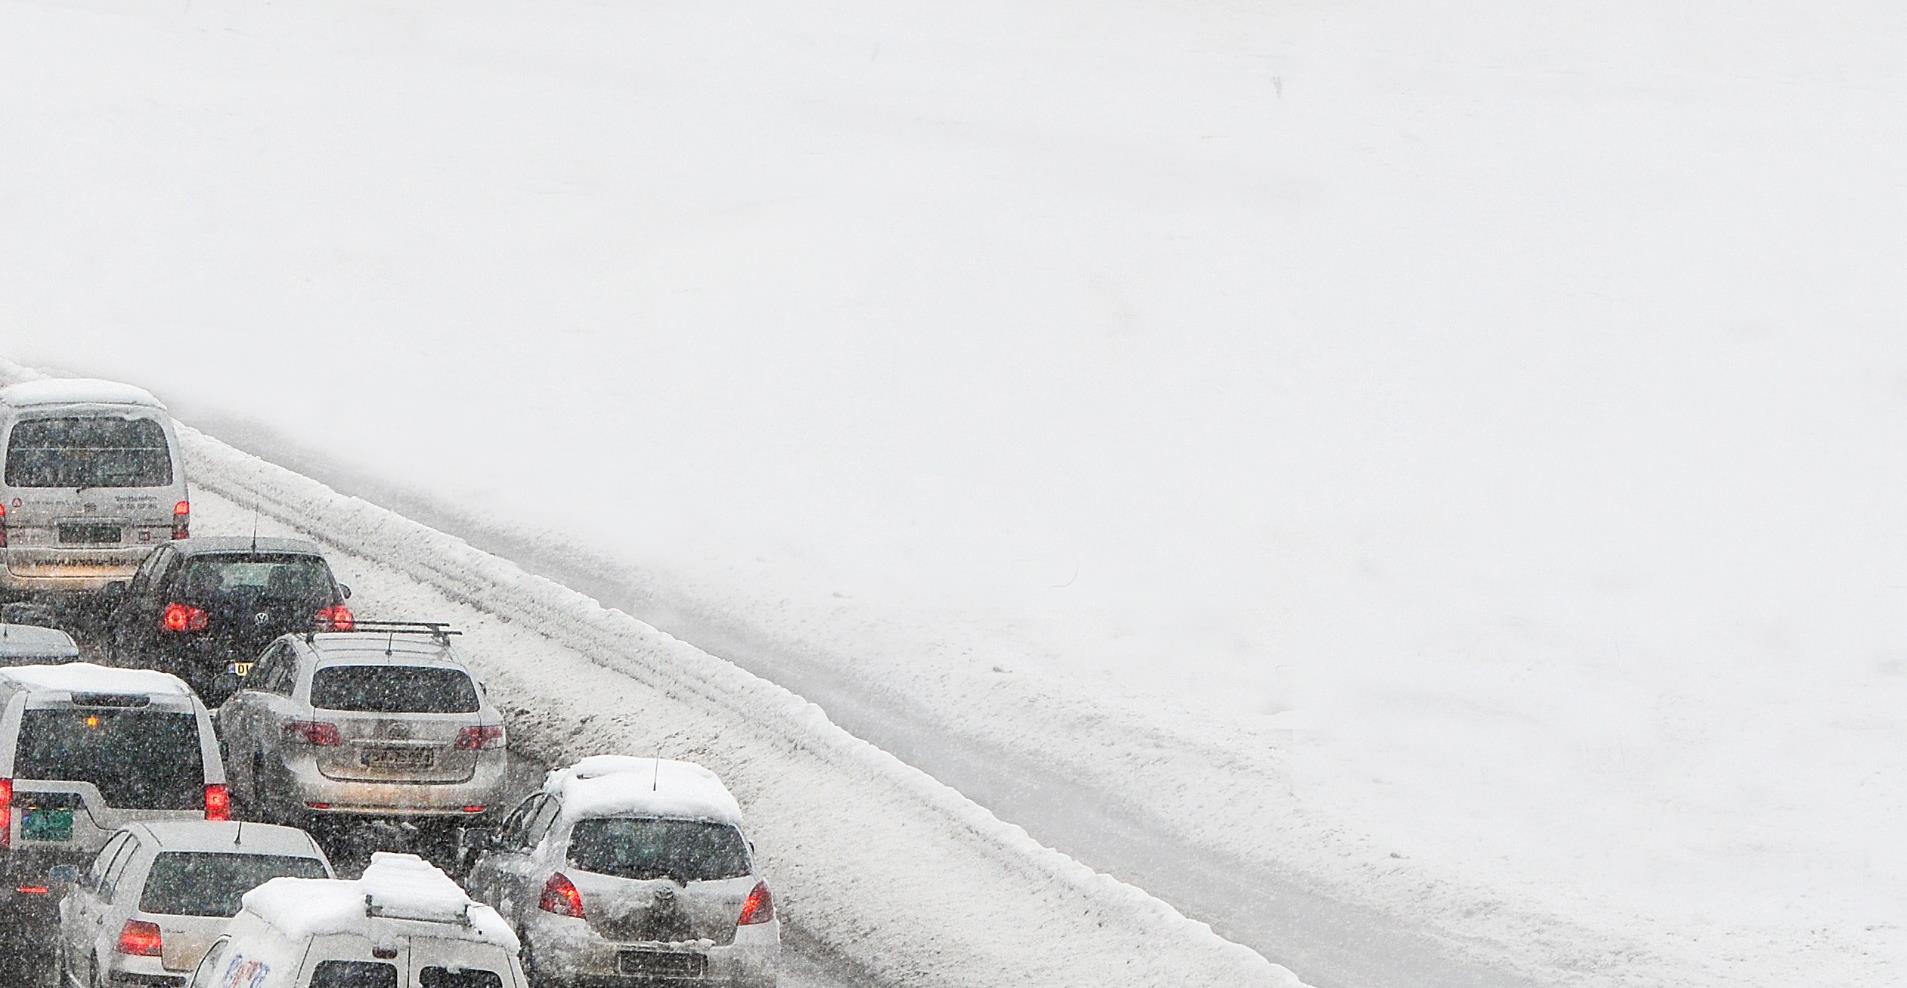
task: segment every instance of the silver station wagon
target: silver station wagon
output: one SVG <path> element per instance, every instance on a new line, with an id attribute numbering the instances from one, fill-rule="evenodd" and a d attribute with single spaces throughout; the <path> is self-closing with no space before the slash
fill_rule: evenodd
<path id="1" fill-rule="evenodd" d="M 357 631 L 284 635 L 267 647 L 216 716 L 231 770 L 234 800 L 249 814 L 294 825 L 376 818 L 411 822 L 447 843 L 454 840 L 454 828 L 484 817 L 496 808 L 506 782 L 506 736 L 501 715 L 450 647 L 450 631 L 442 626 L 359 622 Z"/>

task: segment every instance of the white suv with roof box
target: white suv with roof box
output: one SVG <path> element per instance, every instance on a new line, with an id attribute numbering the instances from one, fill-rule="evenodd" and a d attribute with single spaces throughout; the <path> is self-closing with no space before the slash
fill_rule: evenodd
<path id="1" fill-rule="evenodd" d="M 93 591 L 131 575 L 153 546 L 188 534 L 190 517 L 189 494 L 173 421 L 160 402 L 142 389 L 106 381 L 76 379 L 35 381 L 0 388 L 0 595 L 47 590 Z"/>
<path id="2" fill-rule="evenodd" d="M 181 985 L 225 924 L 240 908 L 243 894 L 275 877 L 332 878 L 333 872 L 326 856 L 308 834 L 293 828 L 242 822 L 179 821 L 130 824 L 112 837 L 61 901 L 55 970 L 63 984 L 83 988 L 115 984 Z"/>
<path id="3" fill-rule="evenodd" d="M 89 863 L 118 828 L 138 821 L 228 819 L 230 807 L 216 735 L 206 709 L 182 681 L 165 673 L 76 664 L 0 668 L 0 924 L 51 918 L 55 866 L 81 867 Z"/>
<path id="4" fill-rule="evenodd" d="M 206 952 L 187 985 L 193 988 L 528 988 L 518 957 L 518 940 L 493 909 L 471 901 L 445 874 L 414 856 L 379 852 L 358 881 L 276 878 L 244 895 L 243 908 Z"/>
<path id="5" fill-rule="evenodd" d="M 523 940 L 525 965 L 539 984 L 604 985 L 656 984 L 769 988 L 775 984 L 780 953 L 779 924 L 770 890 L 754 864 L 753 847 L 742 833 L 739 805 L 712 771 L 683 761 L 598 755 L 548 775 L 543 790 L 528 797 L 496 832 L 476 839 L 478 855 L 466 882 L 475 898 L 495 905 Z"/>
<path id="6" fill-rule="evenodd" d="M 359 631 L 284 635 L 265 650 L 217 714 L 237 797 L 248 811 L 297 826 L 328 819 L 384 818 L 440 826 L 438 837 L 448 843 L 454 826 L 486 818 L 504 794 L 507 749 L 502 716 L 449 647 L 450 631 L 440 626 L 358 622 Z"/>

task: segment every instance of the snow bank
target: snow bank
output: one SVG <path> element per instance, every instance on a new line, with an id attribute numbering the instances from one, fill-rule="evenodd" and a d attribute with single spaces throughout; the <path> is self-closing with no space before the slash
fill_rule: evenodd
<path id="1" fill-rule="evenodd" d="M 354 601 L 369 618 L 377 600 L 411 615 L 437 605 L 417 599 L 422 589 L 468 606 L 458 650 L 484 677 L 494 701 L 509 713 L 514 739 L 555 764 L 587 755 L 668 748 L 713 765 L 736 789 L 782 905 L 817 938 L 887 981 L 931 988 L 987 988 L 1012 982 L 1050 986 L 1300 986 L 1296 976 L 1140 891 L 1051 850 L 930 777 L 843 731 L 803 699 L 618 612 L 456 539 L 237 450 L 190 427 L 180 427 L 190 477 L 199 488 L 260 511 L 332 547 L 336 568 L 353 573 Z M 0 358 L 0 380 L 28 378 L 33 372 Z M 200 524 L 216 524 L 215 506 L 201 496 Z M 232 510 L 223 523 L 235 529 L 248 517 Z"/>

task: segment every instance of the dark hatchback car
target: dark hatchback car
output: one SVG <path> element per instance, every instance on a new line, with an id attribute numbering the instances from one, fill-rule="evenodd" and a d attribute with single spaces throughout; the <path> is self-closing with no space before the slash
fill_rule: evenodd
<path id="1" fill-rule="evenodd" d="M 211 706 L 221 702 L 235 680 L 228 673 L 243 677 L 258 654 L 278 636 L 296 631 L 350 631 L 356 622 L 344 602 L 351 592 L 336 581 L 318 546 L 300 540 L 239 537 L 200 537 L 171 541 L 154 550 L 129 583 L 106 588 L 111 601 L 107 625 L 112 657 L 117 664 L 149 667 L 176 674 L 187 681 Z"/>

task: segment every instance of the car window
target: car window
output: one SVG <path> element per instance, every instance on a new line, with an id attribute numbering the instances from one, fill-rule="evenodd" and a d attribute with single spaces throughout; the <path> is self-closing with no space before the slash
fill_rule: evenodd
<path id="1" fill-rule="evenodd" d="M 120 851 L 109 865 L 103 877 L 100 889 L 101 898 L 110 899 L 114 898 L 117 888 L 129 865 L 140 849 L 140 843 L 135 839 L 129 839 L 122 847 Z"/>
<path id="2" fill-rule="evenodd" d="M 556 798 L 548 798 L 527 823 L 524 838 L 524 846 L 534 847 L 540 843 L 559 814 L 561 805 Z"/>
<path id="3" fill-rule="evenodd" d="M 136 595 L 144 592 L 151 583 L 155 574 L 170 554 L 170 546 L 162 545 L 150 552 L 136 571 L 128 589 L 128 595 Z"/>
<path id="4" fill-rule="evenodd" d="M 377 962 L 327 960 L 317 965 L 308 984 L 309 988 L 398 988 L 397 968 L 393 964 Z"/>
<path id="5" fill-rule="evenodd" d="M 29 710 L 22 715 L 15 757 L 14 776 L 30 780 L 91 782 L 109 805 L 118 808 L 186 810 L 203 808 L 205 780 L 197 721 L 193 713 L 129 708 L 88 707 Z"/>
<path id="6" fill-rule="evenodd" d="M 290 645 L 284 645 L 279 659 L 275 664 L 269 688 L 272 693 L 289 697 L 296 688 L 299 670 L 299 661 L 297 652 Z"/>
<path id="7" fill-rule="evenodd" d="M 106 874 L 110 869 L 116 857 L 131 839 L 129 833 L 121 832 L 111 837 L 94 859 L 88 871 L 88 884 L 96 890 L 104 887 Z"/>
<path id="8" fill-rule="evenodd" d="M 243 894 L 275 877 L 328 878 L 323 862 L 307 857 L 230 853 L 168 852 L 159 854 L 148 874 L 138 908 L 147 913 L 203 917 L 232 917 L 240 911 Z"/>
<path id="9" fill-rule="evenodd" d="M 322 558 L 303 554 L 268 553 L 236 555 L 195 555 L 185 564 L 175 585 L 179 596 L 196 601 L 245 600 L 269 600 L 329 602 L 332 596 L 332 583 L 328 567 Z"/>
<path id="10" fill-rule="evenodd" d="M 210 988 L 215 982 L 219 973 L 219 966 L 230 946 L 230 939 L 220 938 L 208 949 L 195 970 L 191 983 L 191 988 Z"/>
<path id="11" fill-rule="evenodd" d="M 539 808 L 550 799 L 542 794 L 533 794 L 508 816 L 498 832 L 498 842 L 501 847 L 516 849 L 526 846 L 524 836 L 529 822 Z"/>
<path id="12" fill-rule="evenodd" d="M 28 419 L 15 424 L 10 434 L 5 467 L 5 480 L 8 486 L 28 488 L 75 487 L 125 488 L 166 486 L 173 482 L 173 466 L 163 427 L 153 419 L 87 416 Z"/>
<path id="13" fill-rule="evenodd" d="M 424 967 L 419 974 L 420 988 L 501 988 L 503 981 L 499 974 L 492 971 L 468 968 Z"/>
<path id="14" fill-rule="evenodd" d="M 480 702 L 469 674 L 457 668 L 390 665 L 351 665 L 322 667 L 312 676 L 311 705 L 320 709 L 348 712 L 472 713 L 479 710 Z"/>
<path id="15" fill-rule="evenodd" d="M 617 877 L 647 880 L 667 878 L 683 881 L 706 881 L 749 875 L 746 841 L 732 825 L 696 820 L 641 818 L 605 818 L 580 820 L 570 830 L 568 861 L 580 870 Z"/>

